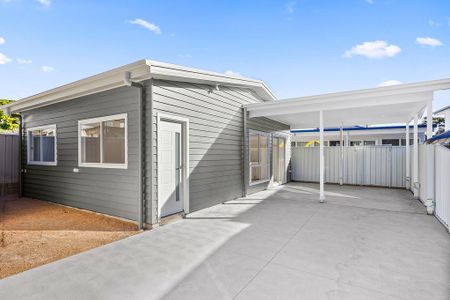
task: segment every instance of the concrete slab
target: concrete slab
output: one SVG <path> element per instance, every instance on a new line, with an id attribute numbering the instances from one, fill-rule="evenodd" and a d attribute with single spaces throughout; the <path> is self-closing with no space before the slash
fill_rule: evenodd
<path id="1" fill-rule="evenodd" d="M 129 238 L 34 269 L 0 281 L 0 299 L 124 299 L 290 299 L 295 298 L 318 299 L 450 299 L 450 236 L 434 217 L 426 215 L 424 207 L 405 190 L 327 185 L 327 203 L 318 204 L 318 185 L 293 183 L 255 194 L 243 199 L 238 199 L 190 214 L 187 218 Z"/>

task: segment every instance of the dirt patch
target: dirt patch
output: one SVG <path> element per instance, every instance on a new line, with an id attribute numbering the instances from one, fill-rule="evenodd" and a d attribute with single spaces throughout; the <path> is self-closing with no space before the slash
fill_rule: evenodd
<path id="1" fill-rule="evenodd" d="M 0 199 L 0 279 L 23 271 L 38 266 L 90 249 L 139 233 L 136 224 L 115 218 L 83 210 L 76 209 L 30 198 L 10 198 Z"/>

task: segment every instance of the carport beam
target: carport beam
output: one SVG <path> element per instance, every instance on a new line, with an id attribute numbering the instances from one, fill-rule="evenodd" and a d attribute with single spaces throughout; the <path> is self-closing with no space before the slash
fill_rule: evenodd
<path id="1" fill-rule="evenodd" d="M 319 200 L 322 204 L 325 200 L 324 189 L 324 127 L 323 116 L 323 112 L 321 109 L 319 112 L 319 119 L 320 135 L 319 139 L 320 145 L 319 144 L 320 154 L 319 152 L 320 160 L 320 195 Z"/>
<path id="2" fill-rule="evenodd" d="M 408 120 L 408 122 L 406 124 L 406 136 L 405 138 L 406 148 L 406 189 L 408 190 L 412 187 L 410 186 L 411 182 L 410 165 L 410 135 L 409 128 L 410 120 Z"/>

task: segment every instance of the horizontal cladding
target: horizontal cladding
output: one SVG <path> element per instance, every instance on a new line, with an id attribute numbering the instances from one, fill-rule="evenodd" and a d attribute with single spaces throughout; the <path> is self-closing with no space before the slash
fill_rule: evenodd
<path id="1" fill-rule="evenodd" d="M 193 211 L 207 207 L 242 196 L 242 171 L 243 167 L 242 152 L 242 137 L 243 123 L 242 104 L 261 102 L 252 91 L 241 88 L 221 87 L 217 90 L 212 86 L 197 84 L 158 80 L 154 80 L 152 85 L 154 112 L 153 118 L 151 118 L 154 138 L 154 165 L 155 171 L 157 166 L 156 113 L 162 113 L 181 116 L 189 119 L 190 200 L 190 209 Z M 157 208 L 157 172 L 154 172 L 155 176 L 153 184 L 153 210 L 148 212 L 154 216 L 153 220 L 156 220 Z M 147 124 L 147 138 L 149 138 L 150 124 Z"/>
<path id="2" fill-rule="evenodd" d="M 138 137 L 138 89 L 123 87 L 32 110 L 24 113 L 24 129 L 45 125 L 56 124 L 57 130 L 57 148 L 58 166 L 26 165 L 27 161 L 26 153 L 27 145 L 26 137 L 24 135 L 23 152 L 23 161 L 26 171 L 23 175 L 23 189 L 24 195 L 121 217 L 133 220 L 137 220 L 138 208 L 138 170 L 139 160 Z M 119 169 L 78 167 L 78 120 L 114 115 L 127 113 L 128 129 L 128 169 Z M 79 168 L 79 173 L 72 172 L 74 168 Z"/>

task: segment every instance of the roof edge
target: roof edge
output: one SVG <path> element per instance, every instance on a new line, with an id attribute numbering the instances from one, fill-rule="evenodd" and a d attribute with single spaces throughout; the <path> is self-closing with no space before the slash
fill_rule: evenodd
<path id="1" fill-rule="evenodd" d="M 265 101 L 273 101 L 278 99 L 265 84 L 263 81 L 213 72 L 145 59 L 144 59 L 103 72 L 45 91 L 19 100 L 1 107 L 1 109 L 11 112 L 19 112 L 70 100 L 80 97 L 124 86 L 123 77 L 123 72 L 131 72 L 132 79 L 136 81 L 143 81 L 151 78 L 200 83 L 218 85 L 232 86 L 249 88 L 255 91 L 260 98 Z"/>

